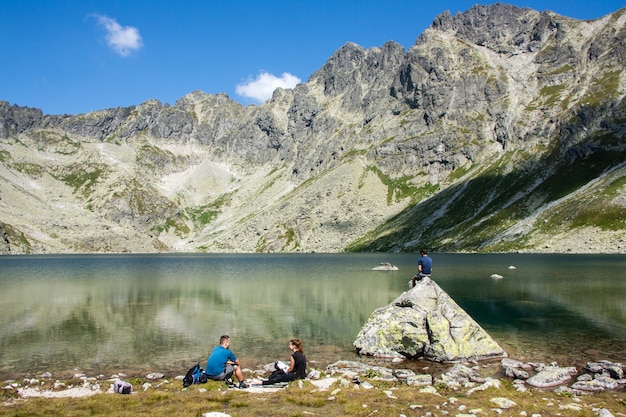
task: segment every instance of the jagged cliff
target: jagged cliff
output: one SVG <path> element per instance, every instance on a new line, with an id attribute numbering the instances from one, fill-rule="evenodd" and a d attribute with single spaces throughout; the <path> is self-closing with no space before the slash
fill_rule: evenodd
<path id="1" fill-rule="evenodd" d="M 369 50 L 348 42 L 305 82 L 292 90 L 277 90 L 270 101 L 259 106 L 243 106 L 224 96 L 194 91 L 170 106 L 152 100 L 136 106 L 76 115 L 45 115 L 39 110 L 0 103 L 0 251 L 4 253 L 203 251 L 210 252 L 389 250 L 413 250 L 422 245 L 437 251 L 531 251 L 626 252 L 626 71 L 626 8 L 595 21 L 580 21 L 550 13 L 500 4 L 475 7 L 454 16 L 443 12 L 409 49 L 392 42 Z"/>

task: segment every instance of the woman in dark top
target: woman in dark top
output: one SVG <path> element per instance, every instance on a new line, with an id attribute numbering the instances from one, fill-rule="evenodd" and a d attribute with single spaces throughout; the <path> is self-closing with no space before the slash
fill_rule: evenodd
<path id="1" fill-rule="evenodd" d="M 301 379 L 305 379 L 307 375 L 306 370 L 306 357 L 304 354 L 304 349 L 302 341 L 299 339 L 290 339 L 289 347 L 293 352 L 290 358 L 290 366 L 287 374 L 293 374 L 294 378 L 290 380 Z"/>
<path id="2" fill-rule="evenodd" d="M 293 381 L 297 379 L 303 379 L 307 377 L 306 368 L 306 364 L 307 362 L 302 341 L 299 339 L 291 339 L 289 343 L 289 349 L 293 352 L 290 358 L 290 364 L 287 372 L 282 374 L 277 375 L 273 374 L 270 378 L 262 383 L 264 385 L 271 385 L 276 383 Z"/>

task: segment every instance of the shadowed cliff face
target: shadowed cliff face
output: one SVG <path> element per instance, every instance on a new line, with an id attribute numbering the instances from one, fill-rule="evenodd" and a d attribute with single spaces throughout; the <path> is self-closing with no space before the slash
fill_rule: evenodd
<path id="1" fill-rule="evenodd" d="M 376 250 L 411 250 L 424 245 L 436 250 L 625 252 L 625 108 L 626 9 L 594 21 L 579 21 L 549 13 L 499 4 L 475 7 L 457 15 L 442 13 L 408 50 L 393 42 L 369 50 L 348 42 L 305 82 L 292 90 L 277 90 L 271 100 L 259 106 L 242 106 L 225 96 L 194 91 L 170 106 L 152 100 L 129 108 L 108 109 L 81 115 L 45 115 L 39 110 L 0 103 L 0 247 L 3 253 L 58 252 L 135 252 L 180 251 L 239 252 Z"/>

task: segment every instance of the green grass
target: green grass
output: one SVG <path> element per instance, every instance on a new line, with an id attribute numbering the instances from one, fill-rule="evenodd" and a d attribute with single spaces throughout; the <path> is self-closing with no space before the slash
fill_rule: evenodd
<path id="1" fill-rule="evenodd" d="M 334 417 L 347 415 L 361 417 L 390 416 L 457 415 L 475 410 L 476 415 L 493 416 L 499 415 L 490 400 L 495 397 L 504 397 L 517 403 L 514 407 L 506 411 L 503 415 L 528 415 L 586 417 L 597 416 L 593 409 L 605 408 L 617 416 L 626 413 L 626 406 L 623 392 L 609 392 L 583 396 L 575 399 L 548 391 L 530 390 L 524 393 L 516 391 L 510 382 L 504 381 L 500 389 L 490 389 L 467 395 L 465 390 L 455 390 L 437 386 L 438 394 L 422 392 L 418 388 L 399 383 L 384 383 L 374 380 L 367 381 L 374 385 L 374 389 L 362 389 L 355 385 L 342 386 L 337 382 L 328 390 L 319 390 L 306 380 L 301 387 L 296 382 L 274 393 L 254 393 L 237 390 L 225 390 L 222 383 L 211 382 L 182 389 L 181 381 L 149 381 L 155 388 L 142 389 L 143 380 L 133 379 L 134 393 L 130 395 L 104 393 L 82 398 L 41 398 L 17 399 L 13 391 L 4 389 L 0 395 L 0 416 L 70 416 L 77 417 L 103 415 L 112 417 L 171 416 L 181 415 L 199 417 L 204 413 L 218 412 L 237 417 L 270 417 L 319 416 Z M 101 389 L 108 390 L 110 381 L 100 381 Z M 563 409 L 573 403 L 581 410 Z M 53 382 L 48 382 L 39 389 L 48 389 Z M 70 382 L 80 386 L 80 380 Z M 394 398 L 390 398 L 385 391 L 389 392 Z"/>
<path id="2" fill-rule="evenodd" d="M 103 174 L 103 169 L 96 167 L 90 167 L 87 169 L 80 167 L 73 167 L 70 173 L 62 176 L 60 179 L 70 187 L 74 188 L 74 192 L 77 192 L 82 189 L 85 196 L 87 196 L 90 192 L 91 188 L 97 184 L 98 180 Z"/>
<path id="3" fill-rule="evenodd" d="M 566 88 L 566 86 L 561 84 L 562 85 L 545 86 L 540 89 L 540 95 L 543 99 L 543 106 L 550 107 L 554 106 L 561 101 L 561 94 Z"/>
<path id="4" fill-rule="evenodd" d="M 17 248 L 25 253 L 32 253 L 32 248 L 31 244 L 27 238 L 24 233 L 16 229 L 12 226 L 7 224 L 2 224 L 0 221 L 0 225 L 2 225 L 2 228 L 6 234 L 6 238 L 9 242 L 12 247 Z"/>
<path id="5" fill-rule="evenodd" d="M 591 192 L 581 193 L 563 201 L 558 200 L 571 195 L 602 175 L 606 170 L 621 163 L 626 157 L 625 152 L 620 150 L 606 150 L 583 157 L 568 159 L 561 156 L 554 147 L 554 152 L 535 162 L 530 161 L 519 168 L 517 160 L 529 156 L 510 152 L 462 183 L 457 183 L 425 200 L 416 192 L 412 199 L 415 203 L 400 214 L 355 240 L 345 248 L 348 252 L 397 250 L 399 242 L 413 241 L 415 246 L 426 246 L 434 250 L 453 251 L 457 250 L 490 251 L 498 252 L 528 249 L 528 243 L 535 232 L 547 234 L 591 226 L 606 230 L 617 231 L 626 229 L 625 208 L 611 202 L 622 190 L 626 179 L 619 178 L 595 188 Z M 513 235 L 503 241 L 495 241 L 488 243 L 490 239 L 522 220 L 541 207 L 555 202 L 559 203 L 547 211 L 528 233 Z M 451 174 L 449 178 L 459 178 L 468 172 L 461 170 Z M 599 140 L 614 142 L 613 136 L 598 136 Z M 541 177 L 546 178 L 540 183 L 535 182 Z M 401 250 L 412 250 L 406 246 Z"/>
<path id="6" fill-rule="evenodd" d="M 619 87 L 620 82 L 621 70 L 617 70 L 610 72 L 606 72 L 599 78 L 594 77 L 593 80 L 594 81 L 593 85 L 589 88 L 588 93 L 582 101 L 583 104 L 592 107 L 597 107 L 604 104 L 612 98 L 617 98 L 617 95 L 620 90 Z"/>
<path id="7" fill-rule="evenodd" d="M 164 232 L 168 232 L 172 229 L 176 235 L 180 237 L 186 236 L 190 231 L 189 226 L 179 217 L 170 217 L 165 220 L 165 223 L 154 227 L 152 230 L 157 234 Z"/>
<path id="8" fill-rule="evenodd" d="M 14 163 L 9 166 L 15 170 L 24 174 L 34 177 L 38 177 L 46 172 L 44 168 L 40 164 L 29 163 L 17 162 L 19 163 Z"/>
<path id="9" fill-rule="evenodd" d="M 220 210 L 214 208 L 214 205 L 208 205 L 195 208 L 189 208 L 186 210 L 188 214 L 190 219 L 195 223 L 201 225 L 205 225 L 209 224 L 218 217 L 221 212 Z"/>
<path id="10" fill-rule="evenodd" d="M 394 201 L 398 202 L 413 195 L 418 191 L 417 187 L 409 182 L 412 178 L 407 176 L 394 179 L 386 175 L 377 167 L 373 166 L 369 166 L 367 169 L 375 173 L 383 184 L 387 186 L 387 203 L 391 205 Z"/>

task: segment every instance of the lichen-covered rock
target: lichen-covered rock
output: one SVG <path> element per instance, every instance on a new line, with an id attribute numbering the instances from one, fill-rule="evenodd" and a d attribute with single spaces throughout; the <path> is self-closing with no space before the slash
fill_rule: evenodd
<path id="1" fill-rule="evenodd" d="M 430 278 L 423 278 L 414 288 L 404 293 L 388 305 L 375 310 L 359 333 L 354 343 L 355 347 L 360 354 L 389 358 L 400 357 L 423 358 L 438 362 L 452 362 L 464 360 L 479 360 L 506 356 L 506 352 L 444 291 Z"/>

